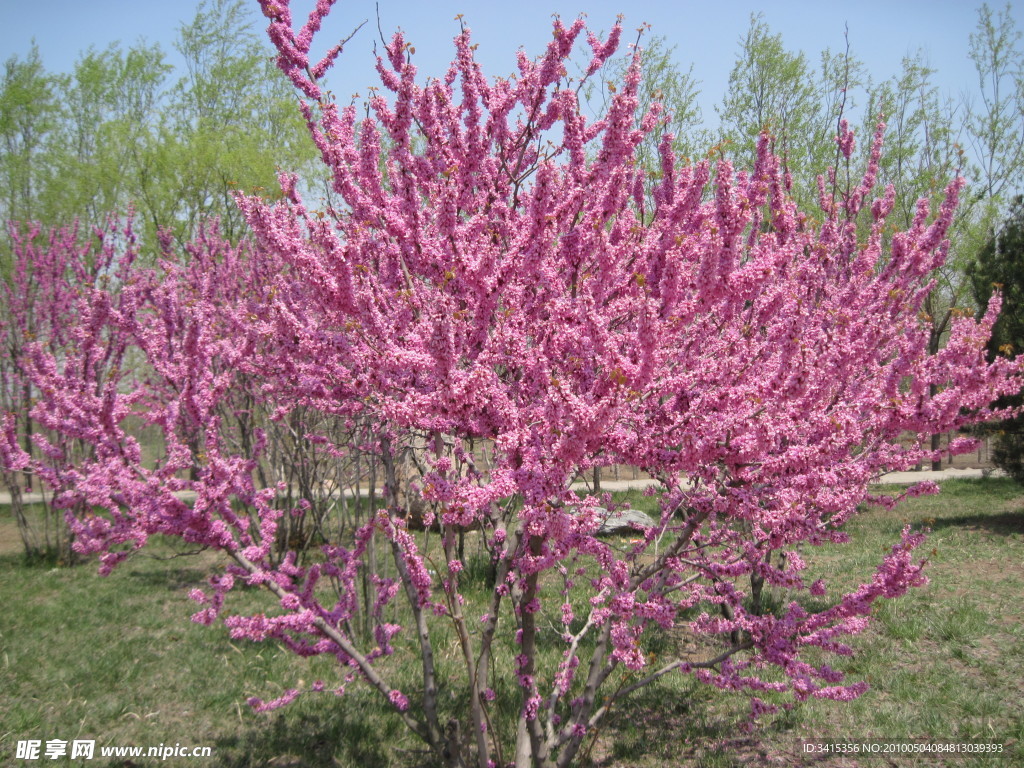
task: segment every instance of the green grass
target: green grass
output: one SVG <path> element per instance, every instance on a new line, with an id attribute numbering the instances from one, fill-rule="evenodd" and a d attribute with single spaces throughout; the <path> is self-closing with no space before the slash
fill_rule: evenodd
<path id="1" fill-rule="evenodd" d="M 680 680 L 671 691 L 653 689 L 612 725 L 602 766 L 655 766 L 671 764 L 702 766 L 777 765 L 851 766 L 1024 765 L 1024 495 L 1010 480 L 948 481 L 941 496 L 912 499 L 891 512 L 872 508 L 856 518 L 849 527 L 853 542 L 805 552 L 812 573 L 833 585 L 852 587 L 866 580 L 905 524 L 933 529 L 922 549 L 931 583 L 896 600 L 877 603 L 874 626 L 852 641 L 856 656 L 832 665 L 849 673 L 849 681 L 868 680 L 872 690 L 850 704 L 812 700 L 762 721 L 762 728 L 750 735 L 736 735 L 748 706 L 744 697 L 715 695 Z M 1001 757 L 804 757 L 801 740 L 945 741 L 999 742 L 1005 751 Z"/>
<path id="2" fill-rule="evenodd" d="M 324 659 L 303 660 L 275 645 L 232 641 L 223 627 L 203 627 L 188 621 L 196 606 L 187 597 L 188 589 L 202 585 L 210 570 L 210 558 L 206 557 L 160 560 L 139 556 L 104 579 L 90 569 L 25 568 L 14 555 L 0 561 L 4 608 L 0 622 L 0 765 L 12 764 L 17 740 L 95 738 L 99 745 L 155 746 L 161 743 L 214 747 L 214 759 L 177 761 L 226 766 L 269 764 L 276 758 L 279 765 L 329 765 L 333 755 L 343 764 L 388 765 L 381 745 L 402 734 L 371 697 L 356 686 L 350 700 L 327 694 L 309 697 L 280 712 L 257 716 L 245 702 L 254 695 L 269 699 L 305 680 L 337 678 L 337 666 Z M 242 590 L 234 602 L 236 608 L 257 610 L 265 602 L 257 590 Z M 361 723 L 370 723 L 374 731 L 356 739 Z"/>
<path id="3" fill-rule="evenodd" d="M 1024 765 L 1024 494 L 1008 480 L 948 481 L 941 496 L 912 499 L 893 512 L 870 509 L 851 522 L 852 544 L 805 551 L 812 573 L 835 586 L 854 586 L 868 578 L 905 523 L 933 530 L 922 550 L 928 558 L 929 585 L 876 608 L 877 623 L 853 641 L 856 656 L 832 663 L 873 687 L 863 698 L 848 704 L 813 700 L 768 718 L 752 734 L 741 731 L 750 704 L 745 696 L 723 694 L 678 676 L 641 690 L 615 711 L 588 755 L 591 764 L 603 767 L 785 765 L 845 766 Z M 204 627 L 188 622 L 195 609 L 187 590 L 203 584 L 218 560 L 213 554 L 157 559 L 142 552 L 105 579 L 91 568 L 26 567 L 18 554 L 0 556 L 0 766 L 43 764 L 13 760 L 17 740 L 91 738 L 101 745 L 184 744 L 213 747 L 213 758 L 168 760 L 167 765 L 242 766 L 416 766 L 430 764 L 421 747 L 362 685 L 352 684 L 346 696 L 308 695 L 276 713 L 256 714 L 245 703 L 250 695 L 270 699 L 284 690 L 322 679 L 331 687 L 340 684 L 339 669 L 328 659 L 303 660 L 276 645 L 232 641 L 223 627 Z M 804 758 L 801 740 L 958 740 L 1004 744 L 1001 758 Z M 498 661 L 498 706 L 512 715 L 516 693 L 511 658 Z M 240 612 L 273 609 L 261 591 L 243 588 L 234 592 L 228 607 Z M 402 684 L 416 687 L 418 670 L 413 653 L 402 649 L 388 662 Z M 436 644 L 441 669 L 457 662 L 453 635 L 442 629 Z M 464 693 L 452 685 L 442 689 L 442 707 L 455 711 Z M 654 637 L 663 656 L 686 637 Z M 172 546 L 158 543 L 153 550 L 164 557 L 175 553 Z M 649 508 L 650 498 L 628 498 L 635 507 Z M 158 763 L 143 759 L 110 764 L 128 766 Z M 471 562 L 473 581 L 484 581 L 484 574 Z M 482 603 L 470 602 L 468 616 L 482 611 Z M 558 654 L 557 642 L 544 652 Z M 104 764 L 99 758 L 80 765 Z"/>

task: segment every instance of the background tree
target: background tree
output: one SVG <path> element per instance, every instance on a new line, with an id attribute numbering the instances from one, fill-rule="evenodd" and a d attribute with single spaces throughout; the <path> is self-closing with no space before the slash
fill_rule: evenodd
<path id="1" fill-rule="evenodd" d="M 40 192 L 39 209 L 33 219 L 53 225 L 71 226 L 76 218 L 85 228 L 101 225 L 112 212 L 125 210 L 136 194 L 134 161 L 161 121 L 162 93 L 170 69 L 159 47 L 139 43 L 124 51 L 116 44 L 102 51 L 89 49 L 80 56 L 70 76 L 61 78 L 60 95 L 61 117 L 49 141 L 48 154 L 54 166 L 54 179 Z"/>
<path id="2" fill-rule="evenodd" d="M 970 55 L 975 65 L 979 86 L 970 105 L 968 133 L 976 164 L 974 171 L 975 195 L 984 204 L 980 216 L 990 234 L 996 230 L 995 223 L 1005 216 L 1010 207 L 1013 191 L 1020 188 L 1024 162 L 1024 68 L 1024 51 L 1021 47 L 1021 32 L 1016 29 L 1009 3 L 1003 11 L 993 13 L 986 3 L 979 10 L 978 28 L 970 37 Z"/>
<path id="3" fill-rule="evenodd" d="M 53 172 L 47 151 L 51 134 L 59 123 L 58 79 L 45 71 L 37 46 L 33 46 L 24 61 L 14 57 L 5 62 L 3 81 L 0 87 L 0 138 L 3 148 L 0 158 L 3 190 L 0 194 L 0 216 L 4 222 L 13 220 L 28 221 L 39 217 L 39 191 L 48 185 Z M 2 266 L 10 268 L 10 252 L 4 249 Z"/>
<path id="4" fill-rule="evenodd" d="M 181 27 L 175 47 L 184 58 L 186 71 L 165 96 L 159 129 L 137 158 L 134 194 L 141 213 L 150 229 L 169 228 L 181 243 L 195 237 L 199 223 L 218 217 L 222 234 L 235 241 L 243 235 L 243 225 L 233 199 L 234 192 L 273 188 L 279 168 L 302 173 L 313 182 L 312 163 L 315 155 L 285 79 L 274 66 L 264 38 L 256 33 L 245 13 L 243 0 L 213 0 L 201 3 L 192 22 Z"/>
<path id="5" fill-rule="evenodd" d="M 861 65 L 847 52 L 840 54 L 824 51 L 821 58 L 821 71 L 815 69 L 804 53 L 787 51 L 781 34 L 773 34 L 761 15 L 753 15 L 730 77 L 729 87 L 718 110 L 721 140 L 727 144 L 727 155 L 738 158 L 754 158 L 759 135 L 766 130 L 773 138 L 776 149 L 793 179 L 795 194 L 805 203 L 817 199 L 816 175 L 838 158 L 835 137 L 839 130 L 839 118 L 852 111 L 855 88 L 860 82 Z"/>
<path id="6" fill-rule="evenodd" d="M 236 241 L 245 233 L 232 197 L 234 191 L 274 187 L 278 168 L 303 172 L 311 185 L 319 183 L 312 166 L 314 151 L 283 76 L 273 67 L 267 42 L 254 31 L 243 10 L 242 0 L 212 0 L 199 4 L 194 19 L 180 28 L 176 47 L 184 59 L 184 72 L 175 77 L 159 46 L 140 43 L 125 49 L 116 44 L 101 51 L 90 49 L 82 53 L 69 75 L 48 73 L 35 47 L 23 61 L 15 57 L 6 63 L 0 99 L 0 179 L 4 180 L 0 216 L 4 221 L 39 222 L 43 233 L 52 228 L 102 226 L 110 212 L 136 208 L 142 258 L 154 258 L 160 249 L 157 233 L 166 227 L 182 244 L 197 235 L 200 222 L 219 217 L 223 234 Z M 10 265 L 10 248 L 3 252 L 4 263 Z"/>
<path id="7" fill-rule="evenodd" d="M 969 265 L 968 273 L 976 302 L 980 305 L 987 302 L 997 288 L 1003 296 L 1003 309 L 993 331 L 988 346 L 990 356 L 1018 356 L 1024 348 L 1024 198 L 1017 197 L 1009 216 L 977 255 L 976 261 Z M 996 433 L 996 443 L 992 454 L 994 462 L 1019 482 L 1024 483 L 1024 415 L 1018 415 L 985 428 Z M 1019 408 L 1024 404 L 1024 396 L 1017 393 L 1001 399 L 1000 406 Z"/>

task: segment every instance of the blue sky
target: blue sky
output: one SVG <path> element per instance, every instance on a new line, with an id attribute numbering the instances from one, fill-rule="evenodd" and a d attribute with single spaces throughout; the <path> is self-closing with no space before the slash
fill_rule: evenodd
<path id="1" fill-rule="evenodd" d="M 878 81 L 897 72 L 903 56 L 921 50 L 938 73 L 936 83 L 952 97 L 976 87 L 976 77 L 968 57 L 968 34 L 976 28 L 978 3 L 967 0 L 760 0 L 680 0 L 670 3 L 651 0 L 517 0 L 502 2 L 453 0 L 380 0 L 381 27 L 386 35 L 400 26 L 417 51 L 414 59 L 423 75 L 441 75 L 452 53 L 451 39 L 459 28 L 454 16 L 461 12 L 479 44 L 478 55 L 487 74 L 509 74 L 514 68 L 516 50 L 523 46 L 532 56 L 540 53 L 548 40 L 552 13 L 572 18 L 583 12 L 595 29 L 609 29 L 618 13 L 624 13 L 627 30 L 646 22 L 652 25 L 652 34 L 664 36 L 677 47 L 676 56 L 684 71 L 692 62 L 694 76 L 700 81 L 705 119 L 714 119 L 713 105 L 722 99 L 740 40 L 748 28 L 751 12 L 761 12 L 773 32 L 781 33 L 789 50 L 803 50 L 814 62 L 822 48 L 844 49 L 844 30 L 848 25 L 851 48 Z M 178 26 L 192 18 L 197 3 L 191 0 L 0 0 L 4 23 L 0 38 L 0 59 L 26 55 L 34 38 L 48 70 L 69 71 L 78 53 L 91 45 L 101 48 L 117 40 L 127 45 L 140 39 L 160 43 L 170 54 Z M 325 48 L 366 18 L 369 22 L 349 46 L 330 82 L 340 98 L 374 83 L 371 50 L 378 37 L 374 4 L 365 0 L 339 1 L 320 39 Z M 314 0 L 292 0 L 295 16 L 303 16 Z M 1024 29 L 1020 2 L 1011 7 L 1018 29 Z M 264 22 L 255 0 L 251 0 L 253 21 L 262 28 Z"/>

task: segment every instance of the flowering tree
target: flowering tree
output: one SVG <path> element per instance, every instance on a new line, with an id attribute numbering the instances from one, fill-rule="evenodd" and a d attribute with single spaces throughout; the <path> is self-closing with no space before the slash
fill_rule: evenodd
<path id="1" fill-rule="evenodd" d="M 984 356 L 999 299 L 981 320 L 958 319 L 944 350 L 928 353 L 929 325 L 920 311 L 945 252 L 944 238 L 961 184 L 955 180 L 934 220 L 923 202 L 909 231 L 894 233 L 885 225 L 895 192 L 874 190 L 882 128 L 860 185 L 846 191 L 826 175 L 815 215 L 797 210 L 766 136 L 753 169 L 737 173 L 727 161 L 677 168 L 666 134 L 656 174 L 636 166 L 635 150 L 663 121 L 657 107 L 636 120 L 639 52 L 602 118 L 585 120 L 564 66 L 584 28 L 555 21 L 547 51 L 535 61 L 520 53 L 517 78 L 489 80 L 478 70 L 468 29 L 455 38 L 457 57 L 444 77 L 419 86 L 404 38 L 396 34 L 377 65 L 386 96 L 374 95 L 367 118 L 333 103 L 320 84 L 341 47 L 314 63 L 309 49 L 331 2 L 320 2 L 297 32 L 286 2 L 260 0 L 281 65 L 303 96 L 303 110 L 341 202 L 327 211 L 306 208 L 293 177 L 282 176 L 280 199 L 238 198 L 258 245 L 226 250 L 212 236 L 194 246 L 190 264 L 126 278 L 116 299 L 98 287 L 87 296 L 86 323 L 116 369 L 131 349 L 144 354 L 150 373 L 130 386 L 87 373 L 100 357 L 75 349 L 62 358 L 33 347 L 33 376 L 45 395 L 33 412 L 50 429 L 89 441 L 93 455 L 49 474 L 66 508 L 102 508 L 72 518 L 78 546 L 111 568 L 157 532 L 222 550 L 231 562 L 197 599 L 196 622 L 212 623 L 235 584 L 263 585 L 277 604 L 268 614 L 224 617 L 233 637 L 280 641 L 299 654 L 336 657 L 340 679 L 311 686 L 340 694 L 356 679 L 367 683 L 446 765 L 568 766 L 617 701 L 669 674 L 691 675 L 718 688 L 751 692 L 754 715 L 796 698 L 855 698 L 866 686 L 807 656 L 809 648 L 849 655 L 843 637 L 863 630 L 875 599 L 898 596 L 925 579 L 913 553 L 923 536 L 906 530 L 869 581 L 846 595 L 804 578 L 806 547 L 845 540 L 844 527 L 879 474 L 928 457 L 925 436 L 987 418 L 993 398 L 1018 386 L 1014 364 Z M 311 428 L 305 438 L 337 455 L 370 454 L 383 467 L 386 506 L 308 563 L 272 553 L 282 520 L 305 514 L 255 479 L 267 436 L 254 428 L 247 444 L 223 415 L 241 381 L 278 421 L 298 412 L 328 415 L 347 426 L 346 439 Z M 604 510 L 569 487 L 580 470 L 621 463 L 639 466 L 659 480 L 660 518 L 626 543 L 597 538 Z M 702 656 L 652 657 L 648 638 L 668 632 L 703 636 L 714 650 Z M 147 465 L 124 423 L 131 414 L 161 429 L 168 449 L 156 466 Z M 471 577 L 456 538 L 474 529 L 493 569 L 485 585 Z M 589 34 L 591 78 L 615 50 L 622 32 L 617 24 L 605 42 Z M 419 680 L 405 684 L 390 661 L 397 647 L 419 654 Z M 762 598 L 764 586 L 785 588 L 798 597 L 772 611 Z M 406 519 L 414 502 L 437 540 L 414 536 Z M 10 439 L 2 451 L 8 466 L 27 466 L 31 459 Z M 854 136 L 843 126 L 836 141 L 850 158 Z M 284 705 L 303 692 L 295 689 L 258 710 Z M 400 468 L 410 455 L 421 466 L 411 475 Z M 514 723 L 499 717 L 511 696 Z M 489 466 L 478 461 L 478 445 L 488 445 Z"/>
<path id="2" fill-rule="evenodd" d="M 29 224 L 22 228 L 11 222 L 8 232 L 12 258 L 9 273 L 0 276 L 0 414 L 5 414 L 9 440 L 21 443 L 23 451 L 32 452 L 37 428 L 29 412 L 38 394 L 29 375 L 27 356 L 32 343 L 56 357 L 76 339 L 73 330 L 80 325 L 81 293 L 89 287 L 109 290 L 118 270 L 129 268 L 134 258 L 134 248 L 124 246 L 134 240 L 131 230 L 121 231 L 116 218 L 109 218 L 103 227 L 96 227 L 88 237 L 81 237 L 77 227 L 56 229 L 44 234 L 38 224 Z M 74 556 L 62 515 L 53 511 L 43 497 L 41 517 L 27 514 L 22 491 L 26 486 L 31 490 L 31 477 L 0 461 L 0 478 L 11 499 L 11 507 L 27 557 L 56 556 L 60 561 L 69 562 Z M 84 446 L 64 442 L 62 454 L 69 457 Z"/>

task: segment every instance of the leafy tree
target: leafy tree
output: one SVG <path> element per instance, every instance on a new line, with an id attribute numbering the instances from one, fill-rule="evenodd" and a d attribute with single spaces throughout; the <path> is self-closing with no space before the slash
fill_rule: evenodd
<path id="1" fill-rule="evenodd" d="M 1008 201 L 1007 192 L 1019 186 L 1024 163 L 1024 50 L 1020 48 L 1021 35 L 1014 24 L 1010 5 L 995 15 L 986 3 L 979 10 L 978 28 L 970 37 L 970 56 L 974 62 L 979 81 L 977 96 L 981 106 L 972 106 L 968 124 L 968 133 L 978 164 L 975 172 L 978 197 L 991 203 L 987 212 L 990 222 L 993 214 L 998 215 Z"/>
<path id="2" fill-rule="evenodd" d="M 547 52 L 535 61 L 521 55 L 516 79 L 484 78 L 464 29 L 448 77 L 419 85 L 405 38 L 394 35 L 378 66 L 383 86 L 363 120 L 324 93 L 322 79 L 341 49 L 311 57 L 311 46 L 331 3 L 321 3 L 297 29 L 286 1 L 262 1 L 281 68 L 293 83 L 340 203 L 324 211 L 306 207 L 295 176 L 281 175 L 279 196 L 239 196 L 239 207 L 258 240 L 252 249 L 201 237 L 182 264 L 119 274 L 117 291 L 98 284 L 83 292 L 74 345 L 55 351 L 31 346 L 29 373 L 43 395 L 32 414 L 55 435 L 87 440 L 91 451 L 72 464 L 49 438 L 39 440 L 50 465 L 23 452 L 5 415 L 0 462 L 9 469 L 33 468 L 55 485 L 83 552 L 98 553 L 107 572 L 158 532 L 223 551 L 228 569 L 192 595 L 201 607 L 194 620 L 212 624 L 235 584 L 260 585 L 271 594 L 271 611 L 224 618 L 234 637 L 278 641 L 298 653 L 336 658 L 344 684 L 320 682 L 253 706 L 263 711 L 361 679 L 445 765 L 568 766 L 628 695 L 673 673 L 752 695 L 752 717 L 795 699 L 853 699 L 866 688 L 826 664 L 818 652 L 850 653 L 840 639 L 864 628 L 876 599 L 896 597 L 924 581 L 914 550 L 924 537 L 906 528 L 869 582 L 813 611 L 795 601 L 772 611 L 762 589 L 828 594 L 829 584 L 806 578 L 804 557 L 815 545 L 843 541 L 873 478 L 930 454 L 922 437 L 908 445 L 902 437 L 956 428 L 989 417 L 988 402 L 1019 387 L 1018 366 L 1003 358 L 987 361 L 984 348 L 995 316 L 954 318 L 943 350 L 929 350 L 931 323 L 922 314 L 962 185 L 954 180 L 934 216 L 923 205 L 909 228 L 886 239 L 895 192 L 876 193 L 880 140 L 873 144 L 865 174 L 814 222 L 787 195 L 782 163 L 763 138 L 746 173 L 724 160 L 680 166 L 664 140 L 656 179 L 636 162 L 644 137 L 660 129 L 657 110 L 637 116 L 642 62 L 636 57 L 599 120 L 588 121 L 564 72 L 584 24 L 555 22 Z M 304 514 L 255 482 L 265 436 L 257 432 L 248 452 L 224 413 L 245 381 L 277 419 L 315 413 L 350 421 L 352 445 L 335 443 L 310 420 L 306 438 L 343 457 L 350 448 L 374 454 L 384 472 L 385 504 L 345 539 L 330 539 L 311 563 L 272 556 L 283 516 Z M 597 537 L 605 511 L 569 486 L 577 472 L 618 463 L 641 466 L 659 480 L 660 515 L 623 546 Z M 651 637 L 686 630 L 716 646 L 707 657 L 653 657 Z M 463 529 L 477 528 L 494 580 L 477 580 L 455 542 Z M 143 461 L 133 418 L 162 431 L 167 449 L 154 466 Z M 605 41 L 592 35 L 586 77 L 599 77 L 622 32 L 616 26 Z M 440 537 L 411 535 L 406 501 L 417 497 Z M 425 462 L 419 482 L 402 485 L 398 464 L 411 449 Z M 383 660 L 396 653 L 420 659 L 412 681 Z M 122 364 L 130 353 L 147 357 L 145 377 Z M 843 130 L 838 144 L 844 160 L 853 154 L 853 135 Z M 874 222 L 866 239 L 856 229 L 862 213 Z M 490 445 L 488 467 L 473 450 L 481 441 Z"/>
<path id="3" fill-rule="evenodd" d="M 997 288 L 1002 297 L 1002 310 L 993 330 L 988 346 L 990 356 L 1018 356 L 1024 348 L 1024 198 L 1017 197 L 1009 217 L 979 252 L 976 261 L 969 266 L 968 272 L 975 299 L 980 306 L 986 306 Z M 993 453 L 993 461 L 1019 482 L 1024 483 L 1024 415 L 1017 415 L 985 428 L 996 433 L 996 443 Z M 1018 392 L 1000 400 L 1000 406 L 1019 408 L 1024 404 L 1024 397 Z"/>
<path id="4" fill-rule="evenodd" d="M 0 98 L 0 176 L 5 182 L 0 214 L 4 220 L 37 221 L 45 227 L 102 226 L 110 212 L 134 206 L 140 215 L 140 240 L 150 259 L 158 252 L 158 232 L 166 228 L 183 243 L 196 235 L 201 222 L 217 217 L 223 233 L 237 241 L 245 228 L 233 202 L 234 191 L 273 188 L 278 168 L 305 172 L 312 185 L 317 180 L 309 168 L 315 154 L 284 77 L 273 67 L 268 46 L 247 21 L 241 0 L 210 0 L 199 5 L 194 19 L 181 27 L 176 45 L 185 60 L 185 73 L 175 80 L 158 45 L 137 44 L 125 50 L 116 44 L 102 51 L 85 50 L 69 75 L 48 74 L 35 47 L 24 61 L 14 58 L 7 62 Z"/>
<path id="5" fill-rule="evenodd" d="M 55 168 L 53 181 L 41 193 L 36 219 L 60 226 L 71 226 L 76 218 L 85 227 L 101 225 L 113 211 L 125 210 L 137 195 L 135 160 L 161 122 L 161 103 L 166 76 L 171 70 L 158 46 L 137 44 L 125 51 L 115 44 L 102 51 L 90 49 L 80 56 L 70 76 L 62 79 L 60 90 L 61 116 L 49 143 L 48 153 Z"/>
<path id="6" fill-rule="evenodd" d="M 818 73 L 802 52 L 792 52 L 786 49 L 781 34 L 773 34 L 761 15 L 752 15 L 751 22 L 730 77 L 728 90 L 718 111 L 721 124 L 721 134 L 731 156 L 751 159 L 755 157 L 758 138 L 765 131 L 770 133 L 787 170 L 794 178 L 795 192 L 802 201 L 808 202 L 817 198 L 815 178 L 828 164 L 835 164 L 837 157 L 835 140 L 844 111 L 853 105 L 844 101 L 853 91 L 859 79 L 860 66 L 848 53 L 834 54 L 827 50 L 822 55 L 822 74 Z"/>
<path id="7" fill-rule="evenodd" d="M 288 82 L 274 66 L 265 41 L 250 25 L 242 0 L 212 0 L 200 4 L 193 21 L 181 27 L 176 45 L 185 60 L 186 72 L 172 88 L 162 113 L 162 128 L 139 160 L 137 182 L 140 210 L 154 229 L 168 227 L 183 242 L 195 237 L 200 223 L 218 217 L 222 233 L 235 241 L 243 235 L 244 225 L 232 198 L 236 190 L 272 189 L 279 166 L 291 172 L 307 171 L 315 154 L 295 105 Z"/>
<path id="8" fill-rule="evenodd" d="M 5 62 L 3 80 L 0 86 L 0 140 L 2 147 L 0 154 L 0 171 L 3 189 L 0 193 L 0 221 L 29 220 L 37 216 L 37 203 L 40 189 L 46 185 L 53 172 L 45 151 L 49 137 L 59 123 L 59 110 L 57 94 L 58 80 L 44 70 L 37 46 L 33 45 L 25 61 L 13 56 Z"/>

